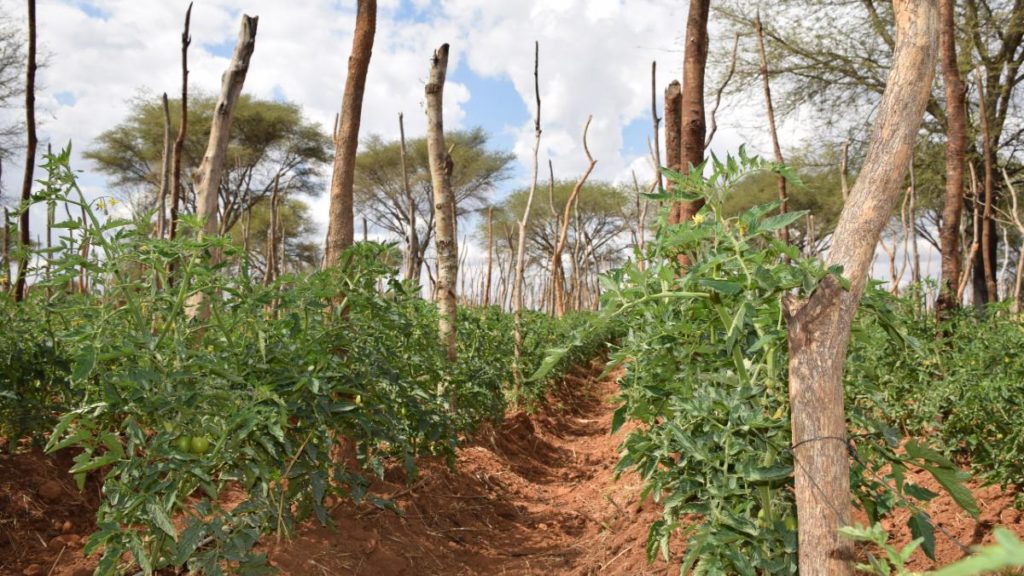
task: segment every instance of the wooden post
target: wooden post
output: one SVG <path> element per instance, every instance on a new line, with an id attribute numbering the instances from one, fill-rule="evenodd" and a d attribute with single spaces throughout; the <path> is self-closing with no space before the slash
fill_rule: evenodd
<path id="1" fill-rule="evenodd" d="M 171 123 L 168 97 L 165 91 L 161 99 L 163 114 L 163 125 L 164 129 L 161 165 L 161 178 L 157 201 L 157 217 L 156 238 L 164 238 L 166 226 L 166 202 L 172 174 L 171 159 L 172 152 Z"/>
<path id="2" fill-rule="evenodd" d="M 218 218 L 220 186 L 230 138 L 230 128 L 234 110 L 241 93 L 255 46 L 258 18 L 243 14 L 238 38 L 231 62 L 222 78 L 221 90 L 216 106 L 206 151 L 199 167 L 196 180 L 197 215 L 205 219 L 203 234 L 215 235 L 221 232 Z"/>
<path id="3" fill-rule="evenodd" d="M 526 205 L 522 217 L 518 223 L 518 240 L 515 258 L 514 277 L 512 289 L 512 306 L 514 318 L 514 350 L 513 373 L 516 393 L 523 381 L 521 362 L 523 341 L 522 324 L 522 309 L 524 305 L 523 290 L 525 267 L 526 233 L 530 213 L 537 186 L 538 170 L 538 158 L 541 136 L 541 101 L 539 89 L 539 42 L 535 42 L 535 55 L 534 70 L 536 109 L 535 122 L 535 135 L 532 160 L 532 177 Z"/>
<path id="4" fill-rule="evenodd" d="M 851 501 L 842 373 L 850 336 L 851 322 L 863 292 L 878 239 L 897 202 L 917 134 L 931 90 L 936 60 L 938 19 L 937 0 L 894 0 L 896 42 L 888 81 L 877 112 L 871 140 L 863 166 L 837 224 L 828 258 L 830 265 L 841 265 L 850 287 L 845 291 L 834 277 L 828 276 L 806 300 L 784 299 L 784 312 L 789 328 L 789 378 L 796 501 L 799 523 L 799 572 L 804 576 L 848 576 L 853 574 L 853 543 L 840 537 L 837 529 L 849 523 Z"/>
<path id="5" fill-rule="evenodd" d="M 964 167 L 966 152 L 966 124 L 965 87 L 960 75 L 956 51 L 955 0 L 939 0 L 940 20 L 940 55 L 946 101 L 945 196 L 940 230 L 941 274 L 938 297 L 935 305 L 937 317 L 941 319 L 950 310 L 960 306 L 960 300 L 956 296 L 962 266 L 960 240 L 961 221 L 964 204 Z"/>
<path id="6" fill-rule="evenodd" d="M 490 305 L 491 286 L 492 282 L 493 260 L 493 254 L 494 250 L 493 243 L 493 206 L 489 206 L 487 211 L 488 217 L 488 222 L 487 226 L 488 234 L 488 252 L 486 273 L 483 291 L 482 303 L 485 307 Z"/>
<path id="7" fill-rule="evenodd" d="M 691 166 L 695 167 L 703 163 L 706 128 L 704 97 L 705 72 L 708 49 L 708 34 L 707 25 L 710 7 L 710 0 L 690 0 L 689 7 L 684 54 L 680 145 L 681 149 L 680 172 L 688 173 Z M 691 219 L 705 203 L 702 199 L 690 202 L 682 202 L 677 205 L 675 222 L 684 222 Z M 681 263 L 686 265 L 685 256 Z"/>
<path id="8" fill-rule="evenodd" d="M 453 163 L 450 152 L 446 147 L 443 123 L 443 94 L 449 54 L 449 44 L 444 44 L 433 53 L 428 83 L 425 88 L 427 119 L 427 145 L 432 184 L 436 227 L 435 244 L 438 262 L 438 273 L 436 289 L 438 306 L 440 314 L 439 327 L 439 336 L 446 348 L 449 362 L 455 362 L 457 354 L 457 310 L 456 293 L 458 269 L 458 250 L 455 226 L 455 200 L 451 182 Z"/>
<path id="9" fill-rule="evenodd" d="M 264 285 L 270 285 L 278 276 L 278 243 L 279 207 L 280 198 L 279 191 L 279 182 L 280 172 L 275 177 L 270 202 L 270 220 L 267 234 L 266 255 L 266 270 L 264 280 Z"/>
<path id="10" fill-rule="evenodd" d="M 231 61 L 222 78 L 222 87 L 216 106 L 206 151 L 197 173 L 197 215 L 206 220 L 200 235 L 214 235 L 222 232 L 218 219 L 220 185 L 230 137 L 230 129 L 233 113 L 241 93 L 254 49 L 258 23 L 258 18 L 243 14 L 238 38 Z M 197 293 L 190 299 L 188 311 L 190 317 L 198 312 L 203 317 L 209 312 L 202 293 Z M 213 253 L 210 258 L 215 262 L 219 261 L 220 253 Z"/>
<path id="11" fill-rule="evenodd" d="M 28 29 L 28 44 L 26 74 L 25 105 L 27 146 L 25 152 L 25 166 L 21 197 L 19 230 L 21 255 L 19 259 L 17 277 L 15 288 L 15 301 L 21 301 L 25 298 L 30 242 L 30 217 L 31 196 L 37 144 L 35 117 L 35 78 L 37 69 L 36 56 L 36 0 L 28 0 L 27 5 Z"/>
<path id="12" fill-rule="evenodd" d="M 682 148 L 680 142 L 682 130 L 682 96 L 680 82 L 673 80 L 666 89 L 664 99 L 665 145 L 665 167 L 677 172 L 682 172 L 681 160 Z M 669 210 L 669 224 L 679 224 L 679 203 L 673 203 Z M 668 181 L 667 189 L 670 193 L 675 187 L 673 181 Z"/>
<path id="13" fill-rule="evenodd" d="M 172 186 L 169 233 L 168 237 L 172 240 L 176 238 L 177 232 L 179 208 L 181 201 L 182 191 L 181 172 L 184 143 L 187 133 L 188 111 L 188 69 L 187 62 L 188 48 L 191 42 L 190 31 L 190 18 L 192 6 L 191 1 L 186 12 L 184 27 L 181 39 L 181 61 L 182 75 L 181 98 L 181 114 L 178 133 L 175 140 L 172 157 Z"/>
<path id="14" fill-rule="evenodd" d="M 984 203 L 982 225 L 981 248 L 986 298 L 985 302 L 998 302 L 998 292 L 995 277 L 995 251 L 993 243 L 993 227 L 992 208 L 994 200 L 994 153 L 990 134 L 987 104 L 987 93 L 982 77 L 983 68 L 979 67 L 976 76 L 976 81 L 979 98 L 979 111 L 983 149 L 983 167 Z"/>
<path id="15" fill-rule="evenodd" d="M 324 267 L 336 265 L 341 253 L 354 242 L 354 232 L 353 193 L 355 162 L 365 86 L 375 33 L 377 5 L 376 0 L 358 0 L 355 30 L 341 109 L 339 126 L 336 135 L 335 157 L 333 167 L 330 196 L 329 221 L 325 252 Z"/>
<path id="16" fill-rule="evenodd" d="M 404 115 L 400 112 L 399 117 L 400 139 L 400 153 L 403 181 L 403 190 L 406 196 L 409 227 L 409 233 L 407 243 L 407 261 L 406 278 L 414 281 L 419 285 L 421 263 L 419 257 L 420 251 L 417 226 L 416 203 L 412 193 L 408 175 L 407 154 L 404 126 Z"/>

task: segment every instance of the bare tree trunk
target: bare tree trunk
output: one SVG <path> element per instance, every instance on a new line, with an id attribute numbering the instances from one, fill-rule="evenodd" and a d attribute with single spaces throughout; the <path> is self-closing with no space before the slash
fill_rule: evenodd
<path id="1" fill-rule="evenodd" d="M 255 45 L 258 22 L 258 17 L 243 14 L 238 38 L 231 61 L 222 78 L 221 90 L 216 106 L 206 151 L 198 169 L 197 184 L 197 215 L 205 220 L 201 235 L 214 235 L 222 232 L 218 218 L 220 186 L 230 138 L 230 130 L 234 109 L 240 97 Z M 197 313 L 204 316 L 209 312 L 202 293 L 196 293 L 189 301 L 189 315 Z M 215 263 L 220 260 L 220 253 L 213 252 L 210 259 Z"/>
<path id="2" fill-rule="evenodd" d="M 1011 311 L 1015 314 L 1019 314 L 1021 310 L 1021 299 L 1022 284 L 1024 284 L 1024 244 L 1019 249 L 1018 261 L 1016 267 L 1016 273 L 1011 306 Z M 1019 200 L 1017 192 L 1005 168 L 1003 168 L 1003 172 L 1004 180 L 1011 195 L 1011 218 L 1019 234 L 1024 238 L 1024 223 L 1022 223 L 1018 210 L 1019 204 Z"/>
<path id="3" fill-rule="evenodd" d="M 532 177 L 527 201 L 522 218 L 518 221 L 518 238 L 515 259 L 515 273 L 512 289 L 512 304 L 514 319 L 514 351 L 513 372 L 515 388 L 515 392 L 518 392 L 523 380 L 521 361 L 523 341 L 522 322 L 522 311 L 524 303 L 523 292 L 523 286 L 525 267 L 526 233 L 531 209 L 537 186 L 538 172 L 538 158 L 541 136 L 541 101 L 539 89 L 539 43 L 535 41 L 535 55 L 534 70 L 536 109 L 535 124 L 535 136 L 532 161 Z"/>
<path id="4" fill-rule="evenodd" d="M 166 221 L 166 206 L 168 191 L 172 174 L 171 160 L 172 150 L 170 110 L 168 98 L 165 91 L 161 99 L 163 112 L 164 128 L 163 143 L 161 163 L 161 179 L 157 202 L 157 224 L 156 237 L 161 239 L 165 237 Z"/>
<path id="5" fill-rule="evenodd" d="M 184 27 L 181 39 L 181 60 L 182 76 L 181 115 L 178 132 L 175 140 L 172 157 L 173 170 L 172 179 L 172 189 L 170 213 L 169 238 L 173 240 L 177 234 L 179 208 L 182 198 L 182 190 L 181 173 L 184 144 L 187 132 L 188 112 L 188 69 L 187 62 L 188 48 L 191 42 L 190 31 L 190 18 L 192 6 L 191 1 L 186 12 Z"/>
<path id="6" fill-rule="evenodd" d="M 980 212 L 979 203 L 974 200 L 972 208 L 973 217 L 972 224 L 972 229 L 973 233 L 972 240 L 962 272 L 958 282 L 956 296 L 956 302 L 961 302 L 968 283 L 976 269 L 975 262 L 981 245 L 981 241 L 980 237 L 981 233 Z M 973 164 L 968 164 L 971 174 L 971 197 L 977 199 L 977 178 Z"/>
<path id="7" fill-rule="evenodd" d="M 416 215 L 416 204 L 410 187 L 407 163 L 407 152 L 404 128 L 404 114 L 399 113 L 400 139 L 400 154 L 403 182 L 403 189 L 408 206 L 409 233 L 407 240 L 407 261 L 406 278 L 414 280 L 417 286 L 419 285 L 420 273 L 420 264 L 419 255 L 420 251 Z"/>
<path id="8" fill-rule="evenodd" d="M 485 280 L 483 291 L 482 303 L 485 307 L 490 305 L 491 285 L 492 281 L 493 259 L 493 207 L 488 207 L 488 222 L 487 226 L 488 236 L 488 249 L 487 264 Z"/>
<path id="9" fill-rule="evenodd" d="M 656 61 L 652 61 L 651 68 L 651 106 L 653 137 L 653 148 L 652 152 L 655 165 L 654 168 L 655 172 L 656 188 L 660 190 L 663 186 L 663 177 L 661 171 L 662 166 L 661 161 L 660 143 L 659 134 L 661 119 L 658 115 L 656 95 L 657 86 Z M 666 98 L 666 107 L 668 106 L 668 102 Z"/>
<path id="10" fill-rule="evenodd" d="M 213 235 L 221 232 L 218 216 L 219 206 L 219 191 L 230 138 L 230 128 L 234 110 L 241 93 L 254 49 L 258 22 L 258 17 L 243 15 L 238 38 L 232 59 L 222 79 L 221 91 L 216 106 L 207 148 L 198 170 L 196 190 L 197 198 L 197 215 L 205 219 L 203 234 Z"/>
<path id="11" fill-rule="evenodd" d="M 848 140 L 843 142 L 841 150 L 840 169 L 841 192 L 844 203 L 848 200 L 849 196 L 848 171 L 848 155 L 850 142 Z"/>
<path id="12" fill-rule="evenodd" d="M 779 142 L 774 111 L 770 89 L 768 63 L 765 49 L 762 23 L 758 12 L 755 22 L 755 28 L 757 36 L 760 65 L 768 123 L 775 161 L 780 164 L 784 164 L 784 159 Z M 781 203 L 779 209 L 779 214 L 787 214 L 788 200 L 785 177 L 779 173 L 777 177 L 778 196 Z M 788 226 L 780 228 L 780 237 L 784 243 L 788 244 L 790 239 Z"/>
<path id="13" fill-rule="evenodd" d="M 696 167 L 703 163 L 706 128 L 704 98 L 705 69 L 708 51 L 708 31 L 707 26 L 711 0 L 691 0 L 689 5 L 684 56 L 680 146 L 681 146 L 680 171 L 684 173 L 689 172 L 691 166 Z M 677 204 L 674 223 L 684 222 L 691 219 L 704 204 L 704 199 L 682 203 Z M 682 256 L 681 263 L 686 264 L 686 258 Z"/>
<path id="14" fill-rule="evenodd" d="M 251 205 L 249 201 L 249 192 L 247 189 L 244 195 L 246 209 L 245 210 L 243 221 L 243 257 L 248 257 L 250 249 L 251 229 Z"/>
<path id="15" fill-rule="evenodd" d="M 916 178 L 913 159 L 912 159 L 909 167 L 910 173 L 910 182 L 908 212 L 910 227 L 910 251 L 912 264 L 911 271 L 911 276 L 913 284 L 918 284 L 922 281 L 921 274 L 921 265 L 916 224 L 916 205 L 917 197 Z"/>
<path id="16" fill-rule="evenodd" d="M 682 132 L 682 96 L 680 82 L 673 80 L 666 89 L 664 97 L 665 145 L 665 165 L 668 169 L 678 172 L 682 171 L 681 159 L 682 151 L 680 140 Z M 678 203 L 673 203 L 669 210 L 669 224 L 678 224 Z M 671 179 L 667 184 L 667 191 L 671 192 L 675 186 Z"/>
<path id="17" fill-rule="evenodd" d="M 564 275 L 561 257 L 567 240 L 570 213 L 577 198 L 585 183 L 594 169 L 596 162 L 590 153 L 587 141 L 587 135 L 592 118 L 589 115 L 583 131 L 583 148 L 588 161 L 588 165 L 581 177 L 577 181 L 564 207 L 559 234 L 552 255 L 551 263 L 552 271 L 554 315 L 559 318 L 565 315 Z"/>
<path id="18" fill-rule="evenodd" d="M 336 134 L 335 151 L 331 187 L 331 199 L 329 211 L 329 221 L 325 252 L 324 267 L 336 266 L 342 251 L 354 243 L 353 191 L 355 163 L 363 99 L 375 33 L 377 5 L 376 0 L 358 0 L 356 22 L 352 50 L 348 63 L 348 72 L 341 109 L 339 130 Z"/>
<path id="19" fill-rule="evenodd" d="M 938 16 L 936 0 L 893 0 L 897 35 L 892 67 L 877 115 L 865 162 L 838 221 L 829 255 L 829 265 L 841 265 L 850 283 L 846 291 L 833 276 L 827 277 L 805 301 L 786 297 L 784 310 L 789 329 L 789 376 L 796 501 L 799 523 L 799 572 L 804 576 L 852 576 L 853 551 L 851 541 L 840 539 L 838 529 L 849 522 L 851 501 L 842 373 L 850 336 L 850 327 L 868 275 L 877 241 L 896 204 L 930 92 L 935 68 Z"/>
<path id="20" fill-rule="evenodd" d="M 981 246 L 986 296 L 985 303 L 998 301 L 998 292 L 995 277 L 995 248 L 993 240 L 993 228 L 992 207 L 994 200 L 994 153 L 991 139 L 986 101 L 988 96 L 982 78 L 980 68 L 976 76 L 979 96 L 979 111 L 983 149 L 984 171 L 984 209 L 983 213 Z"/>
<path id="21" fill-rule="evenodd" d="M 2 248 L 2 270 L 0 270 L 0 274 L 2 274 L 2 288 L 5 293 L 10 289 L 10 275 L 11 271 L 10 254 L 10 246 L 11 232 L 10 228 L 11 218 L 9 209 L 4 208 L 4 218 Z"/>
<path id="22" fill-rule="evenodd" d="M 458 269 L 458 250 L 455 226 L 455 201 L 450 179 L 453 167 L 451 155 L 445 144 L 442 110 L 443 94 L 450 45 L 444 44 L 433 54 L 428 82 L 425 88 L 427 115 L 427 146 L 432 182 L 436 227 L 435 245 L 438 259 L 437 298 L 440 315 L 439 335 L 447 350 L 448 361 L 455 362 L 457 353 L 457 333 L 456 320 L 457 312 L 456 293 Z"/>
<path id="23" fill-rule="evenodd" d="M 36 133 L 35 112 L 35 78 L 37 69 L 36 56 L 36 0 L 27 0 L 28 34 L 25 99 L 26 129 L 27 143 L 25 153 L 25 166 L 22 186 L 19 227 L 21 256 L 19 260 L 15 290 L 15 300 L 20 302 L 25 298 L 30 242 L 30 219 L 31 193 L 35 163 L 36 150 L 38 142 Z"/>
<path id="24" fill-rule="evenodd" d="M 264 279 L 264 285 L 270 285 L 278 276 L 278 243 L 279 207 L 280 198 L 279 191 L 279 180 L 280 174 L 276 174 L 270 200 L 270 220 L 267 239 L 267 258 L 266 269 Z"/>

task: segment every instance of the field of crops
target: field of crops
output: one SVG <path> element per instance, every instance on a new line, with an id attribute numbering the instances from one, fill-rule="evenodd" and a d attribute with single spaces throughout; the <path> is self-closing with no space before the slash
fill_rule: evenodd
<path id="1" fill-rule="evenodd" d="M 541 409 L 549 440 L 581 410 L 628 434 L 603 440 L 605 483 L 614 486 L 608 452 L 621 442 L 616 470 L 638 486 L 627 498 L 656 507 L 657 514 L 645 514 L 646 558 L 719 573 L 796 573 L 796 515 L 792 491 L 793 466 L 786 389 L 787 350 L 781 296 L 813 287 L 830 271 L 779 242 L 773 232 L 802 215 L 768 216 L 774 205 L 757 207 L 737 217 L 722 217 L 709 187 L 707 217 L 679 226 L 664 226 L 646 256 L 646 267 L 629 264 L 604 278 L 603 310 L 555 319 L 537 312 L 524 316 L 523 383 L 515 383 L 512 317 L 496 308 L 463 308 L 458 316 L 459 360 L 451 365 L 436 337 L 436 310 L 396 279 L 387 244 L 357 243 L 346 255 L 344 266 L 308 274 L 287 275 L 266 285 L 250 280 L 245 263 L 222 238 L 170 241 L 151 238 L 137 222 L 108 219 L 79 193 L 64 156 L 48 163 L 47 192 L 81 209 L 86 218 L 60 221 L 62 256 L 49 258 L 27 302 L 3 304 L 1 427 L 10 454 L 42 446 L 74 479 L 95 515 L 67 555 L 93 558 L 99 574 L 125 571 L 161 572 L 181 567 L 204 573 L 263 573 L 268 543 L 303 535 L 310 522 L 332 527 L 337 506 L 362 518 L 368 505 L 377 519 L 400 512 L 397 479 L 411 487 L 494 462 L 467 461 L 466 451 L 497 437 L 517 448 L 510 426 L 528 425 L 533 446 L 517 445 L 536 458 L 544 454 L 530 420 L 504 419 L 511 409 Z M 1005 488 L 985 496 L 1000 503 L 997 520 L 1021 531 L 1019 486 L 1024 483 L 1024 438 L 1017 409 L 1024 400 L 1024 369 L 1002 351 L 1024 343 L 1024 329 L 1014 317 L 995 307 L 984 318 L 965 313 L 939 325 L 912 301 L 870 288 L 854 325 L 846 379 L 854 495 L 866 525 L 902 518 L 926 555 L 933 557 L 950 536 L 927 511 L 937 497 L 976 519 L 991 512 L 965 486 L 965 464 L 977 479 Z M 606 353 L 617 390 L 594 391 L 597 373 L 571 377 L 570 370 Z M 715 165 L 715 181 L 723 188 L 767 164 L 746 158 Z M 4 547 L 5 570 L 28 569 L 20 559 L 35 545 L 9 531 Z M 240 267 L 237 275 L 225 275 L 207 262 L 215 249 Z M 6 501 L 7 530 L 18 530 L 18 502 Z M 102 249 L 105 259 L 82 259 L 76 241 Z M 209 315 L 191 314 L 190 297 L 206 294 Z M 676 255 L 683 251 L 700 263 L 678 276 Z M 61 484 L 55 497 L 37 485 L 39 501 L 72 497 Z M 966 544 L 977 544 L 993 527 L 985 519 Z M 556 470 L 571 465 L 550 457 L 543 464 Z M 427 461 L 427 477 L 419 481 L 419 463 Z M 770 266 L 785 254 L 790 265 Z M 86 294 L 67 286 L 89 285 Z"/>

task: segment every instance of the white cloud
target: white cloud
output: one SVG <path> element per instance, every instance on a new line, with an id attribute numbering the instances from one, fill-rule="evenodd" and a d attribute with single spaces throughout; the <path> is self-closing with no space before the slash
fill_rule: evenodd
<path id="1" fill-rule="evenodd" d="M 464 65 L 476 76 L 509 79 L 532 119 L 511 128 L 522 174 L 528 174 L 533 146 L 533 41 L 540 41 L 540 72 L 544 130 L 540 159 L 542 180 L 550 156 L 557 178 L 577 178 L 586 165 L 580 137 L 588 115 L 594 115 L 588 139 L 597 165 L 593 178 L 628 181 L 633 168 L 644 181 L 651 176 L 646 154 L 628 154 L 626 148 L 646 151 L 646 142 L 627 147 L 622 131 L 630 122 L 650 116 L 650 62 L 659 61 L 658 100 L 665 85 L 680 74 L 686 4 L 665 0 L 529 0 L 515 2 L 487 0 L 382 0 L 363 110 L 362 134 L 398 135 L 397 113 L 405 112 L 407 134 L 413 137 L 424 131 L 423 88 L 432 50 L 444 42 L 451 42 L 450 73 Z M 39 0 L 39 41 L 50 58 L 39 78 L 40 138 L 58 147 L 70 140 L 75 142 L 74 166 L 84 171 L 82 187 L 99 194 L 106 183 L 80 155 L 101 132 L 125 119 L 130 99 L 140 94 L 154 99 L 164 90 L 173 96 L 180 92 L 180 33 L 187 0 Z M 345 80 L 355 15 L 355 1 L 293 0 L 205 0 L 193 8 L 189 62 L 191 91 L 215 92 L 235 40 L 242 11 L 260 16 L 257 44 L 244 91 L 266 99 L 278 95 L 301 105 L 308 116 L 329 129 L 339 106 Z M 446 127 L 466 126 L 466 104 L 471 96 L 469 85 L 449 82 L 445 94 Z M 714 149 L 734 149 L 740 137 L 726 126 L 720 129 Z M 22 163 L 14 158 L 5 165 L 8 190 L 21 178 L 11 167 Z M 326 195 L 315 203 L 313 214 L 323 223 L 327 210 Z M 521 113 L 495 109 L 493 115 L 521 118 Z M 22 18 L 23 4 L 7 0 L 13 12 Z"/>

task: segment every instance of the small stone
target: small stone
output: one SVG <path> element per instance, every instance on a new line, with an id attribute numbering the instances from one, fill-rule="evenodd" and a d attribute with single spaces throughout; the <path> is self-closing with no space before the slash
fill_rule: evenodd
<path id="1" fill-rule="evenodd" d="M 44 569 L 41 565 L 35 564 L 30 565 L 22 571 L 22 576 L 40 576 L 45 573 Z"/>
<path id="2" fill-rule="evenodd" d="M 39 487 L 38 492 L 41 498 L 48 502 L 52 503 L 61 499 L 64 495 L 64 490 L 62 485 L 58 482 L 54 480 L 48 480 Z"/>
<path id="3" fill-rule="evenodd" d="M 65 520 L 67 521 L 64 521 L 61 527 L 61 532 L 65 534 L 66 534 L 70 533 L 73 529 L 73 525 L 69 520 Z"/>

